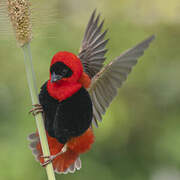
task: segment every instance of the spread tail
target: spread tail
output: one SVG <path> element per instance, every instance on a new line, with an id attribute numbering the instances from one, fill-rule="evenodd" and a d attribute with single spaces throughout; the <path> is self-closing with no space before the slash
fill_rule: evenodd
<path id="1" fill-rule="evenodd" d="M 81 168 L 81 161 L 79 157 L 80 154 L 85 152 L 89 150 L 91 147 L 91 145 L 94 141 L 94 137 L 91 129 L 89 128 L 84 134 L 78 137 L 74 138 L 67 142 L 67 151 L 64 153 L 56 157 L 52 162 L 54 170 L 56 173 L 60 173 L 67 174 L 68 172 L 73 173 Z M 33 133 L 28 136 L 28 139 L 31 141 L 29 146 L 32 150 L 33 154 L 35 157 L 35 159 L 41 163 L 44 163 L 44 158 L 40 157 L 43 155 L 41 147 L 38 133 Z M 64 145 L 64 144 L 59 143 L 55 138 L 50 137 L 47 132 L 47 137 L 51 155 L 55 155 L 60 152 Z"/>

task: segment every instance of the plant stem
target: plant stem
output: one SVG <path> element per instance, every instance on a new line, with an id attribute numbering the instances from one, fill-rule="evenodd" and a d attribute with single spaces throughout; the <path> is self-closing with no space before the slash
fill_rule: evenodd
<path id="1" fill-rule="evenodd" d="M 32 102 L 32 104 L 39 104 L 39 101 L 37 95 L 37 88 L 36 83 L 35 76 L 32 64 L 32 58 L 30 46 L 30 43 L 26 43 L 22 48 L 24 53 L 24 60 L 26 71 L 27 76 L 28 84 L 30 91 Z M 40 113 L 35 116 L 36 122 L 37 127 L 40 139 L 42 149 L 43 153 L 44 156 L 48 156 L 50 155 L 49 148 L 48 144 L 45 130 L 44 125 L 43 116 L 42 118 L 42 113 Z M 47 177 L 48 175 L 48 180 L 55 180 L 55 175 L 53 169 L 52 163 L 49 163 L 46 167 Z"/>

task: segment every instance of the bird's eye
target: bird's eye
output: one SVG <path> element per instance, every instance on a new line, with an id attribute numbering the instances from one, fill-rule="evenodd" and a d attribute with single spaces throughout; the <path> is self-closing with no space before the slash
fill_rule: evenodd
<path id="1" fill-rule="evenodd" d="M 68 70 L 69 69 L 63 69 L 62 72 L 64 74 L 66 74 Z"/>

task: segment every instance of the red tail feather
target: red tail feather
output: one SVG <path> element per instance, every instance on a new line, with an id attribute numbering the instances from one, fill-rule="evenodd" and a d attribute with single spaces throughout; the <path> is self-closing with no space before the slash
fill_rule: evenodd
<path id="1" fill-rule="evenodd" d="M 61 173 L 66 172 L 67 169 L 78 159 L 79 155 L 87 151 L 91 148 L 91 145 L 94 141 L 94 136 L 92 131 L 93 130 L 89 128 L 84 134 L 78 137 L 74 138 L 67 142 L 67 151 L 61 155 L 56 157 L 53 161 L 53 167 L 55 171 Z M 54 155 L 60 152 L 64 145 L 60 143 L 54 138 L 50 137 L 47 132 L 47 137 L 51 155 Z M 40 157 L 41 155 L 42 157 L 42 151 L 41 146 L 39 141 L 36 146 L 37 150 L 40 152 L 38 160 L 42 163 L 44 163 L 44 158 Z M 38 132 L 37 135 L 38 137 Z"/>

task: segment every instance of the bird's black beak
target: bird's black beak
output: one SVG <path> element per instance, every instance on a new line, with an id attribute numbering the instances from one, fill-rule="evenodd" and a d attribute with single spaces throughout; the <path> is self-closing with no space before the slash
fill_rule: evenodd
<path id="1" fill-rule="evenodd" d="M 52 83 L 57 81 L 63 78 L 63 76 L 61 75 L 56 75 L 54 71 L 51 75 L 51 81 Z"/>

